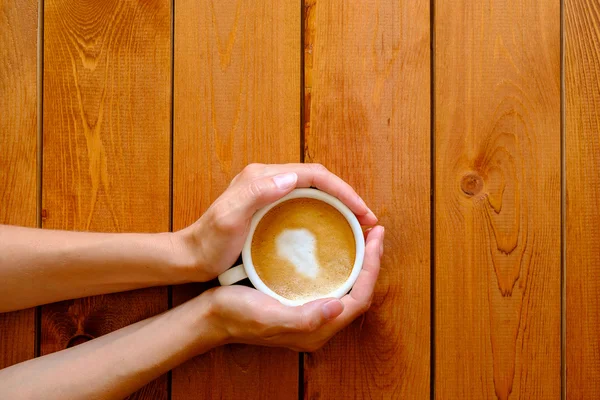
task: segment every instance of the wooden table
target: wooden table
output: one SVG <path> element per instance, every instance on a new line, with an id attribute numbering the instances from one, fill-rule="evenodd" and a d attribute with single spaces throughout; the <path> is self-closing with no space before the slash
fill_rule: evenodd
<path id="1" fill-rule="evenodd" d="M 193 222 L 225 188 L 232 177 L 248 163 L 321 162 L 359 190 L 387 229 L 384 263 L 372 310 L 314 354 L 245 346 L 227 346 L 195 358 L 140 390 L 135 399 L 240 398 L 292 399 L 401 398 L 412 399 L 557 398 L 588 399 L 600 397 L 600 3 L 596 0 L 431 0 L 236 0 L 43 0 L 0 0 L 0 222 L 53 229 L 156 232 L 180 229 Z M 73 300 L 0 316 L 0 367 L 72 346 L 173 307 L 198 293 L 206 286 L 188 285 Z"/>

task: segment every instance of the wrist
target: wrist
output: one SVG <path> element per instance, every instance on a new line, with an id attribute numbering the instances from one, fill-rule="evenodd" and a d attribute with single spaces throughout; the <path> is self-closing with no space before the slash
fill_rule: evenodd
<path id="1" fill-rule="evenodd" d="M 198 281 L 194 274 L 194 267 L 192 257 L 187 253 L 188 249 L 177 235 L 172 232 L 151 234 L 151 245 L 154 250 L 158 250 L 162 256 L 159 266 L 162 270 L 164 277 L 164 284 L 180 284 Z"/>
<path id="2" fill-rule="evenodd" d="M 179 231 L 170 233 L 170 238 L 173 256 L 178 268 L 180 269 L 190 282 L 205 282 L 215 277 L 209 276 L 202 250 L 202 244 L 195 233 L 193 225 Z"/>
<path id="3" fill-rule="evenodd" d="M 201 354 L 207 351 L 211 348 L 227 344 L 232 342 L 230 334 L 224 325 L 217 305 L 214 299 L 214 294 L 215 289 L 209 289 L 190 301 L 190 304 L 193 304 L 193 313 L 195 320 L 195 329 L 202 334 L 198 335 L 199 341 L 196 347 L 196 354 Z"/>

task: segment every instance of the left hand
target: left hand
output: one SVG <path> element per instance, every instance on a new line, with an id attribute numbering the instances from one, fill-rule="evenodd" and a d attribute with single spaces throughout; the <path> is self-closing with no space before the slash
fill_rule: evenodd
<path id="1" fill-rule="evenodd" d="M 222 338 L 222 343 L 240 343 L 276 347 L 284 347 L 297 351 L 314 351 L 320 348 L 334 335 L 348 325 L 370 307 L 376 282 L 380 269 L 380 261 L 383 251 L 384 228 L 377 225 L 367 233 L 363 267 L 350 293 L 340 299 L 328 298 L 316 300 L 297 307 L 290 307 L 283 305 L 276 300 L 254 289 L 239 285 L 219 287 L 206 291 L 197 298 L 210 306 L 210 311 L 206 318 L 213 332 Z"/>
<path id="2" fill-rule="evenodd" d="M 191 280 L 204 281 L 213 279 L 232 266 L 240 254 L 249 229 L 251 218 L 257 210 L 283 197 L 297 187 L 316 187 L 339 199 L 354 212 L 361 224 L 370 226 L 377 223 L 377 218 L 351 186 L 319 164 L 288 164 L 276 165 L 252 164 L 247 166 L 233 180 L 225 191 L 194 224 L 174 234 L 175 251 L 191 261 L 184 264 L 192 266 Z"/>

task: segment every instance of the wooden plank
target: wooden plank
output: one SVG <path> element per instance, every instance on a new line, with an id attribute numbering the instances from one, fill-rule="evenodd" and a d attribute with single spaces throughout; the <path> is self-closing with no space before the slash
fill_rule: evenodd
<path id="1" fill-rule="evenodd" d="M 36 208 L 37 202 L 37 49 L 38 4 L 37 0 L 22 1 L 10 0 L 0 3 L 0 223 L 33 227 L 37 226 Z M 35 308 L 15 312 L 0 314 L 0 369 L 34 357 L 35 353 Z"/>
<path id="2" fill-rule="evenodd" d="M 435 241 L 435 392 L 437 398 L 559 398 L 561 391 L 561 296 L 560 77 L 560 2 L 492 0 L 488 2 L 437 0 L 435 4 Z"/>
<path id="3" fill-rule="evenodd" d="M 132 1 L 73 2 L 66 0 L 45 0 L 44 59 L 43 228 L 120 232 L 156 232 L 169 230 L 169 207 L 171 76 L 171 4 L 169 0 Z M 47 354 L 104 334 L 168 309 L 167 288 L 165 287 L 64 302 L 43 307 L 41 353 Z M 167 378 L 165 374 L 133 396 L 134 398 L 167 399 Z"/>
<path id="4" fill-rule="evenodd" d="M 175 14 L 174 200 L 173 223 L 176 230 L 193 223 L 226 188 L 233 177 L 249 162 L 275 163 L 300 161 L 300 3 L 296 0 L 274 1 L 233 0 L 221 1 L 197 0 L 177 0 Z M 205 398 L 295 398 L 298 392 L 298 355 L 292 351 L 245 346 L 226 346 L 196 358 L 173 371 L 172 399 Z M 173 303 L 178 304 L 199 293 L 206 285 L 173 288 Z"/>
<path id="5" fill-rule="evenodd" d="M 305 82 L 313 87 L 305 88 L 311 119 L 305 127 L 305 161 L 320 162 L 354 186 L 386 227 L 386 248 L 380 277 L 371 310 L 319 351 L 305 356 L 305 398 L 393 398 L 424 399 L 430 396 L 430 95 L 430 71 L 429 0 L 382 1 L 319 0 L 308 3 L 305 51 Z"/>
<path id="6" fill-rule="evenodd" d="M 600 3 L 590 0 L 565 0 L 565 36 L 566 144 L 566 188 L 567 200 L 566 223 L 566 291 L 567 297 L 566 322 L 566 341 L 567 399 L 583 399 L 600 398 L 600 343 L 598 333 L 600 329 L 600 214 L 598 210 L 600 205 L 600 108 L 600 31 Z"/>

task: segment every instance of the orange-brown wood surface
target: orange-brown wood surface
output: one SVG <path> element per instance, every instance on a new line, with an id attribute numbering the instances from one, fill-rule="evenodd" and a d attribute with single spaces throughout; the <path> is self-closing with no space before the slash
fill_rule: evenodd
<path id="1" fill-rule="evenodd" d="M 252 162 L 279 163 L 300 161 L 300 4 L 296 1 L 248 1 L 176 0 L 175 5 L 175 37 L 173 215 L 174 230 L 180 229 L 194 222 L 226 188 L 233 177 L 247 164 Z M 172 399 L 207 398 L 244 398 L 291 399 L 298 395 L 298 354 L 288 350 L 241 346 L 225 346 L 196 358 L 173 371 Z M 205 286 L 189 286 L 174 288 L 173 304 L 178 304 L 201 291 Z"/>
<path id="2" fill-rule="evenodd" d="M 600 212 L 600 30 L 600 4 L 595 0 L 492 0 L 484 2 L 460 0 L 143 0 L 0 0 L 0 223 L 57 229 L 115 232 L 155 232 L 180 229 L 196 221 L 247 163 L 321 162 L 355 187 L 386 227 L 386 249 L 372 309 L 317 352 L 301 356 L 288 350 L 236 345 L 217 348 L 174 369 L 170 385 L 166 374 L 131 396 L 144 399 L 237 398 L 295 399 L 381 398 L 554 399 L 592 399 L 600 397 Z M 43 306 L 38 327 L 34 309 L 0 315 L 0 368 L 34 357 L 37 345 L 43 355 L 90 340 L 178 304 L 215 284 L 174 286 L 171 300 L 165 287 L 69 301 Z"/>
<path id="3" fill-rule="evenodd" d="M 38 5 L 36 0 L 19 1 L 10 0 L 0 3 L 0 224 L 7 224 L 36 227 L 37 183 L 37 67 Z M 35 308 L 21 311 L 0 314 L 0 369 L 34 357 L 35 348 Z"/>
<path id="4" fill-rule="evenodd" d="M 43 228 L 119 232 L 156 232 L 169 230 L 171 85 L 171 4 L 168 0 L 134 1 L 89 1 L 45 0 L 44 16 L 43 190 Z M 168 300 L 166 287 L 64 302 L 42 307 L 41 354 L 51 353 L 104 334 L 167 309 Z M 134 398 L 167 399 L 167 379 L 166 374 L 139 391 Z"/>
<path id="5" fill-rule="evenodd" d="M 565 0 L 565 53 L 566 169 L 566 305 L 566 393 L 568 399 L 585 399 L 600 398 L 600 110 L 600 9 L 600 3 L 590 0 Z"/>
<path id="6" fill-rule="evenodd" d="M 435 394 L 438 399 L 463 398 L 559 398 L 561 388 L 561 248 L 560 3 L 540 0 L 511 2 L 498 0 L 483 2 L 436 0 L 435 5 L 435 125 L 434 130 L 435 162 Z"/>
<path id="7" fill-rule="evenodd" d="M 316 0 L 305 11 L 309 33 L 305 49 L 312 61 L 306 64 L 310 97 L 310 120 L 305 133 L 305 161 L 322 163 L 353 185 L 370 206 L 386 228 L 386 250 L 371 310 L 319 351 L 305 356 L 304 384 L 305 398 L 401 398 L 420 399 L 429 397 L 430 387 L 430 102 L 429 1 L 352 1 Z"/>

